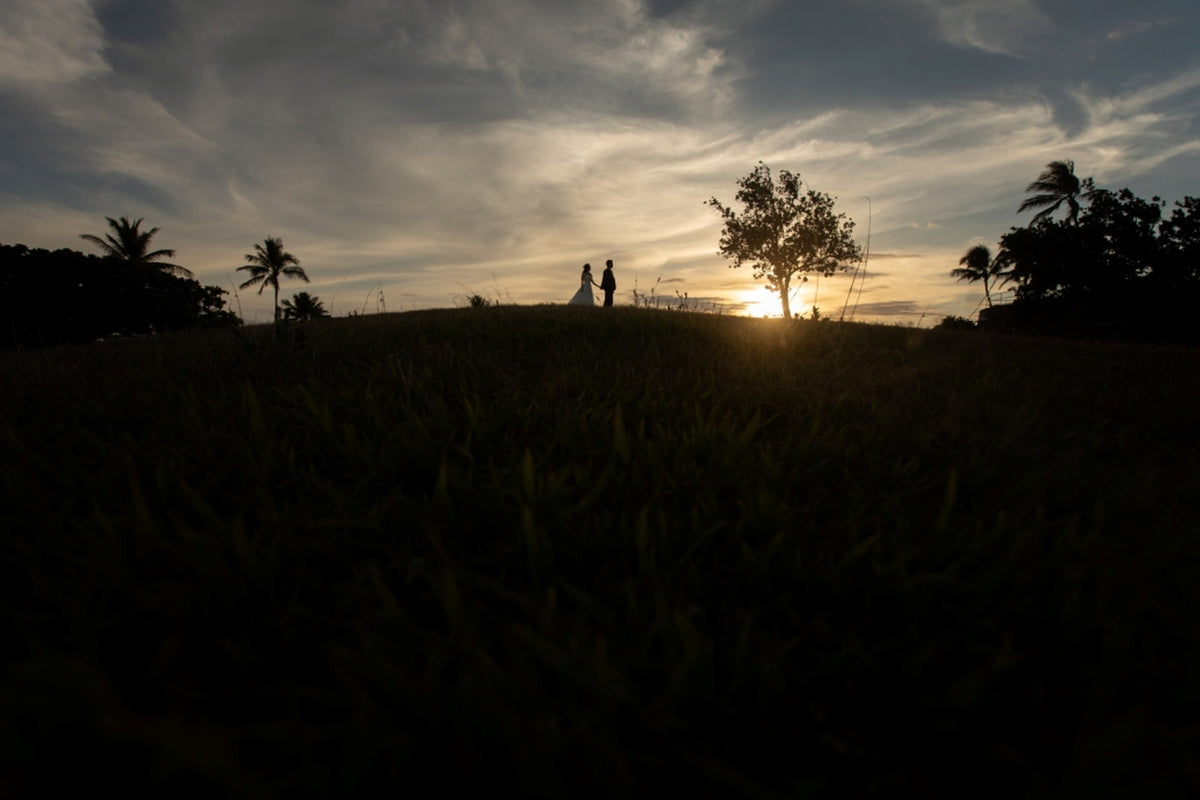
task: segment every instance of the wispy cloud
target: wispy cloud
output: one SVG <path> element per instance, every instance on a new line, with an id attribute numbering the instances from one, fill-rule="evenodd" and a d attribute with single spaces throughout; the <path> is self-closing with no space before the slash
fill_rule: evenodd
<path id="1" fill-rule="evenodd" d="M 1111 41 L 1118 41 L 1139 35 L 1154 28 L 1172 24 L 1172 20 L 1165 18 L 1145 19 L 1136 20 L 1109 30 L 1106 34 L 1105 38 Z"/>
<path id="2" fill-rule="evenodd" d="M 921 314 L 924 309 L 917 302 L 909 300 L 901 301 L 887 301 L 863 303 L 853 306 L 853 310 L 859 315 L 870 317 L 908 317 Z"/>
<path id="3" fill-rule="evenodd" d="M 923 0 L 924 4 L 936 18 L 942 35 L 947 41 L 958 46 L 976 48 L 986 52 L 1015 57 L 1024 57 L 1035 53 L 1052 27 L 1050 20 L 1043 14 L 1035 0 Z"/>
<path id="4" fill-rule="evenodd" d="M 0 86 L 36 92 L 54 84 L 79 80 L 86 77 L 106 72 L 108 67 L 102 55 L 103 41 L 101 28 L 95 17 L 89 0 L 7 0 L 0 8 Z"/>

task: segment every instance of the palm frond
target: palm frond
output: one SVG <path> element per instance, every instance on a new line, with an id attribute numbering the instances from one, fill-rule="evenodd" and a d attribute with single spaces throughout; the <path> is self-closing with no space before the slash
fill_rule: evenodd
<path id="1" fill-rule="evenodd" d="M 977 270 L 985 268 L 991 260 L 991 254 L 989 249 L 985 245 L 979 244 L 970 248 L 959 261 L 959 265 L 966 265 Z"/>
<path id="2" fill-rule="evenodd" d="M 195 274 L 191 270 L 180 265 L 163 262 L 153 262 L 155 266 L 175 276 L 183 278 L 193 278 Z"/>
<path id="3" fill-rule="evenodd" d="M 97 236 L 89 234 L 81 234 L 80 238 L 88 241 L 98 246 L 105 255 L 115 257 L 119 255 L 116 250 L 110 242 Z"/>
<path id="4" fill-rule="evenodd" d="M 98 246 L 105 256 L 118 259 L 131 264 L 149 264 L 173 275 L 190 278 L 194 275 L 191 270 L 176 264 L 161 261 L 161 259 L 174 257 L 175 252 L 172 248 L 149 251 L 149 242 L 160 229 L 156 227 L 141 232 L 142 218 L 131 221 L 123 216 L 118 219 L 105 217 L 112 232 L 102 238 L 89 234 L 82 234 L 81 238 Z"/>
<path id="5" fill-rule="evenodd" d="M 239 288 L 249 288 L 259 283 L 264 281 L 268 274 L 268 270 L 266 268 L 256 264 L 238 266 L 236 271 L 246 271 L 250 272 L 250 278 L 240 285 Z"/>
<path id="6" fill-rule="evenodd" d="M 1018 209 L 1018 213 L 1031 209 L 1043 209 L 1031 219 L 1031 224 L 1049 218 L 1065 201 L 1068 205 L 1068 221 L 1073 223 L 1077 220 L 1080 208 L 1077 199 L 1082 189 L 1090 189 L 1090 179 L 1081 182 L 1074 172 L 1075 166 L 1072 160 L 1060 160 L 1049 163 L 1033 182 L 1026 187 L 1026 193 L 1035 193 L 1024 200 Z"/>
<path id="7" fill-rule="evenodd" d="M 1072 160 L 1051 161 L 1034 181 L 1029 184 L 1025 191 L 1068 191 L 1079 192 L 1079 179 L 1074 175 L 1075 166 Z"/>
<path id="8" fill-rule="evenodd" d="M 1018 209 L 1018 213 L 1030 209 L 1047 208 L 1051 212 L 1057 209 L 1065 199 L 1063 196 L 1055 194 L 1040 194 L 1028 198 L 1024 200 Z"/>

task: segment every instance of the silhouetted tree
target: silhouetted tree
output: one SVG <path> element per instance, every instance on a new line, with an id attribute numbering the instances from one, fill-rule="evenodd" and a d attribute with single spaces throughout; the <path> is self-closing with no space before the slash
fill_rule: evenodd
<path id="1" fill-rule="evenodd" d="M 780 171 L 778 183 L 772 177 L 769 167 L 760 162 L 751 174 L 739 180 L 736 198 L 745 207 L 741 213 L 723 205 L 714 197 L 706 202 L 721 214 L 725 224 L 719 244 L 719 253 L 732 261 L 731 269 L 747 264 L 753 267 L 755 279 L 766 279 L 767 286 L 780 294 L 784 318 L 791 318 L 789 291 L 792 278 L 798 274 L 814 272 L 828 276 L 861 258 L 861 251 L 852 238 L 854 223 L 844 214 L 834 214 L 834 200 L 830 195 L 812 190 L 803 191 L 800 177 L 788 171 Z"/>
<path id="2" fill-rule="evenodd" d="M 225 290 L 164 272 L 156 264 L 129 262 L 63 249 L 54 252 L 17 245 L 0 245 L 0 346 L 27 347 L 92 341 L 115 333 L 136 335 L 199 327 L 238 325 L 241 321 L 223 305 Z"/>
<path id="3" fill-rule="evenodd" d="M 240 271 L 244 270 L 249 272 L 251 277 L 238 287 L 243 289 L 259 284 L 258 295 L 268 284 L 274 288 L 274 321 L 279 322 L 281 311 L 278 297 L 280 276 L 300 279 L 308 284 L 309 278 L 300 266 L 297 258 L 284 250 L 281 239 L 276 237 L 268 237 L 263 244 L 256 244 L 254 253 L 244 256 L 248 264 L 236 268 Z"/>
<path id="4" fill-rule="evenodd" d="M 105 217 L 113 232 L 102 238 L 89 234 L 81 234 L 81 238 L 96 244 L 106 256 L 122 262 L 133 264 L 149 264 L 165 272 L 181 277 L 191 278 L 193 274 L 190 270 L 179 265 L 164 262 L 159 259 L 174 257 L 175 251 L 171 249 L 149 250 L 150 239 L 160 230 L 156 227 L 144 232 L 139 230 L 142 219 L 131 222 L 125 217 L 121 217 L 117 220 Z"/>
<path id="5" fill-rule="evenodd" d="M 995 260 L 1017 286 L 1017 299 L 1080 298 L 1087 295 L 1094 300 L 1101 296 L 1113 298 L 1130 289 L 1130 284 L 1153 273 L 1163 263 L 1157 229 L 1161 218 L 1162 201 L 1157 198 L 1147 201 L 1137 197 L 1128 189 L 1117 191 L 1091 190 L 1089 206 L 1076 222 L 1042 219 L 1025 228 L 1014 228 L 1001 239 L 1001 249 Z"/>
<path id="6" fill-rule="evenodd" d="M 1169 290 L 1183 286 L 1196 286 L 1200 281 L 1200 199 L 1188 196 L 1176 202 L 1170 217 L 1162 222 L 1159 227 L 1161 252 L 1161 261 L 1152 275 L 1160 285 Z"/>
<path id="7" fill-rule="evenodd" d="M 301 291 L 295 294 L 291 300 L 282 300 L 283 318 L 293 320 L 309 320 L 329 316 L 328 312 L 323 305 L 322 301 L 306 292 Z"/>
<path id="8" fill-rule="evenodd" d="M 960 267 L 951 271 L 951 276 L 961 281 L 975 282 L 982 280 L 985 292 L 985 298 L 988 306 L 992 307 L 992 301 L 990 295 L 989 280 L 998 278 L 1002 282 L 1005 276 L 1002 270 L 1002 265 L 992 259 L 990 250 L 985 245 L 975 245 L 969 249 L 965 255 L 959 260 Z"/>
<path id="9" fill-rule="evenodd" d="M 1119 191 L 1093 190 L 1088 204 L 1075 224 L 1044 219 L 1025 228 L 1014 228 L 1001 239 L 1001 249 L 996 258 L 1010 274 L 1008 279 L 1017 285 L 1012 307 L 996 307 L 995 320 L 1008 328 L 1064 335 L 1183 342 L 1200 340 L 1200 271 L 1197 267 L 1200 221 L 1193 217 L 1200 205 L 1190 198 L 1178 204 L 1171 219 L 1163 220 L 1164 202 L 1156 197 L 1146 201 L 1125 188 Z"/>
<path id="10" fill-rule="evenodd" d="M 1091 177 L 1082 181 L 1074 174 L 1075 164 L 1070 160 L 1050 162 L 1041 174 L 1027 186 L 1025 191 L 1033 195 L 1024 200 L 1018 209 L 1018 213 L 1031 209 L 1042 209 L 1031 219 L 1031 224 L 1050 218 L 1057 209 L 1066 202 L 1068 208 L 1067 221 L 1073 225 L 1077 222 L 1080 210 L 1079 197 L 1090 198 L 1093 188 L 1093 183 Z"/>
<path id="11" fill-rule="evenodd" d="M 1141 199 L 1126 188 L 1116 191 L 1096 188 L 1091 178 L 1077 180 L 1072 161 L 1053 161 L 1026 192 L 1037 192 L 1019 208 L 1043 208 L 1024 228 L 1013 227 L 1002 239 L 990 273 L 1016 285 L 1013 303 L 980 311 L 980 328 L 1088 337 L 1200 343 L 1200 199 L 1188 197 L 1176 202 L 1170 217 L 1164 218 L 1165 202 L 1159 198 Z M 968 269 L 951 273 L 962 280 L 978 270 L 984 259 L 972 249 L 963 259 Z M 1065 203 L 1069 213 L 1061 220 L 1053 220 L 1052 213 Z"/>

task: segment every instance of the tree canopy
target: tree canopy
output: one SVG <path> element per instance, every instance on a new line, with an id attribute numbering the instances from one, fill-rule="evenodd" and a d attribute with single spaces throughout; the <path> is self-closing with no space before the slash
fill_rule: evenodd
<path id="1" fill-rule="evenodd" d="M 239 325 L 241 320 L 225 307 L 225 290 L 162 271 L 157 264 L 101 257 L 67 249 L 52 251 L 0 244 L 0 347 L 29 347 L 93 341 L 113 334 L 134 335 L 196 327 Z"/>
<path id="2" fill-rule="evenodd" d="M 861 250 L 852 237 L 854 223 L 845 214 L 835 213 L 833 196 L 804 187 L 798 174 L 783 170 L 775 181 L 768 166 L 761 161 L 752 172 L 739 180 L 735 198 L 743 207 L 740 212 L 723 204 L 714 197 L 706 202 L 722 216 L 724 227 L 719 243 L 719 253 L 732 261 L 731 268 L 751 265 L 755 279 L 764 280 L 770 289 L 780 294 L 783 317 L 791 318 L 789 290 L 794 276 L 813 272 L 827 276 L 861 259 Z"/>
<path id="3" fill-rule="evenodd" d="M 194 275 L 190 270 L 179 265 L 165 262 L 160 259 L 175 257 L 175 250 L 169 249 L 149 250 L 149 242 L 160 229 L 156 227 L 144 232 L 139 230 L 143 218 L 132 222 L 123 216 L 116 220 L 110 217 L 105 217 L 112 232 L 103 238 L 90 234 L 80 234 L 82 238 L 98 246 L 104 255 L 117 260 L 133 264 L 151 264 L 158 269 L 180 277 L 190 278 Z"/>
<path id="4" fill-rule="evenodd" d="M 1061 199 L 1072 211 L 1059 221 L 1049 215 L 1057 205 L 1050 204 L 1025 227 L 1013 227 L 1001 239 L 993 270 L 1015 286 L 1015 300 L 1008 306 L 997 306 L 981 317 L 981 325 L 1069 335 L 1169 341 L 1200 341 L 1200 216 L 1200 200 L 1189 196 L 1175 203 L 1169 216 L 1163 215 L 1167 205 L 1161 198 L 1142 199 L 1126 188 L 1115 191 L 1096 187 L 1091 177 L 1076 181 L 1078 200 L 1073 205 L 1065 194 Z M 1054 162 L 1073 168 L 1073 162 Z"/>
<path id="5" fill-rule="evenodd" d="M 259 285 L 258 294 L 268 285 L 272 286 L 274 291 L 274 320 L 279 323 L 281 316 L 281 310 L 278 297 L 280 276 L 297 278 L 308 284 L 309 279 L 296 257 L 283 249 L 281 238 L 269 237 L 261 244 L 255 244 L 255 252 L 245 255 L 246 265 L 236 268 L 240 271 L 248 271 L 251 277 L 238 288 L 247 288 L 255 285 Z"/>

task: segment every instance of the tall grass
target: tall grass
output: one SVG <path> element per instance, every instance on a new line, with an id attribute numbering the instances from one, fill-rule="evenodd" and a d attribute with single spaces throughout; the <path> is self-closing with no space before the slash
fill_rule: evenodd
<path id="1" fill-rule="evenodd" d="M 648 310 L 500 307 L 414 312 L 1 355 L 0 613 L 10 651 L 3 679 L 3 771 L 13 792 L 31 794 L 74 779 L 168 792 L 345 796 L 422 787 L 512 789 L 528 796 L 655 796 L 666 789 L 705 796 L 1090 796 L 1124 792 L 1184 797 L 1198 793 L 1197 537 L 1200 352 L 1051 342 L 864 325 L 751 319 Z"/>

